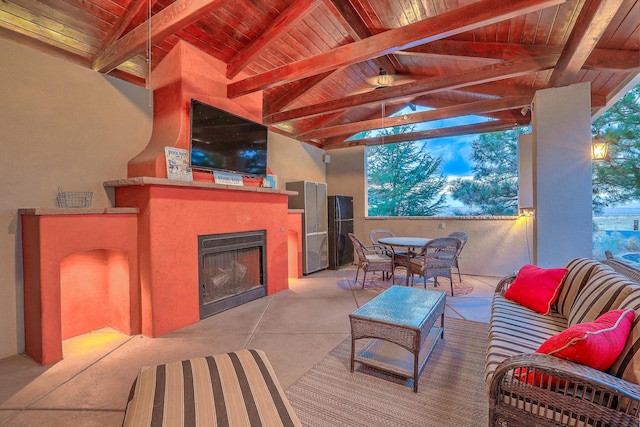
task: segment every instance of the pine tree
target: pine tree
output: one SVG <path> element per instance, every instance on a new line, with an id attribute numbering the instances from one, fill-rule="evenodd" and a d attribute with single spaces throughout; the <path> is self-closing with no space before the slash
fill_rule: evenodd
<path id="1" fill-rule="evenodd" d="M 459 201 L 469 207 L 465 215 L 516 215 L 518 206 L 517 193 L 518 189 L 517 146 L 518 134 L 523 133 L 522 129 L 482 134 L 472 142 L 473 180 L 460 178 L 452 181 L 449 187 L 453 199 Z"/>
<path id="2" fill-rule="evenodd" d="M 640 199 L 640 85 L 637 85 L 594 122 L 592 126 L 593 135 L 601 134 L 609 143 L 610 161 L 594 163 L 593 176 L 594 211 L 599 214 L 604 207 L 628 202 Z"/>
<path id="3" fill-rule="evenodd" d="M 369 146 L 366 150 L 369 216 L 431 216 L 438 215 L 441 210 L 447 207 L 444 192 L 446 185 L 446 178 L 440 173 L 441 159 L 432 157 L 428 152 L 424 142 L 407 142 L 403 143 Z M 404 133 L 412 131 L 410 126 L 403 126 L 380 132 Z"/>

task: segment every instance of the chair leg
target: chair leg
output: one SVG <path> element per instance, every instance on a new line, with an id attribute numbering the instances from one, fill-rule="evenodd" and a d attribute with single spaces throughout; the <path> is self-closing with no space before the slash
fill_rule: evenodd
<path id="1" fill-rule="evenodd" d="M 363 269 L 364 273 L 362 285 L 362 289 L 366 288 L 365 287 L 366 279 L 367 270 Z"/>
<path id="2" fill-rule="evenodd" d="M 456 262 L 456 269 L 457 267 L 460 282 L 462 282 L 461 278 L 461 274 L 459 266 L 458 266 Z"/>
<path id="3" fill-rule="evenodd" d="M 454 296 L 454 291 L 453 282 L 450 276 L 451 290 L 451 295 Z"/>
<path id="4" fill-rule="evenodd" d="M 359 274 L 360 266 L 358 266 L 355 279 L 354 283 L 358 284 L 357 283 L 358 275 Z"/>

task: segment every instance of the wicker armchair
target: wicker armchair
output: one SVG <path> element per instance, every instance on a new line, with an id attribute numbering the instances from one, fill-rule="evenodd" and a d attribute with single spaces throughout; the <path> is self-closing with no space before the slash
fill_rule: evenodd
<path id="1" fill-rule="evenodd" d="M 461 276 L 461 274 L 459 266 L 459 258 L 463 248 L 465 245 L 468 239 L 468 234 L 465 232 L 457 232 L 459 231 L 450 233 L 448 237 L 453 237 L 458 238 L 461 242 L 461 244 L 455 257 L 455 268 L 457 269 L 460 281 L 462 281 Z"/>
<path id="2" fill-rule="evenodd" d="M 391 273 L 391 277 L 393 280 L 394 272 L 394 256 L 392 251 L 390 257 L 382 252 L 384 248 L 375 245 L 371 246 L 365 246 L 358 237 L 351 233 L 348 234 L 352 242 L 358 258 L 358 266 L 355 281 L 357 283 L 359 272 L 361 268 L 364 272 L 362 286 L 364 289 L 366 280 L 366 275 L 368 271 L 378 271 L 383 273 Z"/>
<path id="3" fill-rule="evenodd" d="M 389 256 L 393 255 L 394 259 L 394 266 L 396 267 L 400 266 L 401 267 L 406 268 L 407 264 L 407 257 L 410 255 L 405 251 L 400 251 L 387 246 L 383 244 L 379 243 L 379 239 L 385 237 L 395 237 L 395 235 L 392 231 L 384 229 L 375 229 L 370 232 L 369 236 L 373 246 L 384 248 L 384 253 Z"/>
<path id="4" fill-rule="evenodd" d="M 433 278 L 435 286 L 438 286 L 437 277 L 445 277 L 449 279 L 451 284 L 451 292 L 453 296 L 453 283 L 451 273 L 451 268 L 455 266 L 455 258 L 461 243 L 460 239 L 453 237 L 444 237 L 430 240 L 423 248 L 422 255 L 411 258 L 408 264 L 409 270 L 407 274 L 411 275 L 411 284 L 412 286 L 415 273 L 425 279 L 425 287 L 427 278 Z"/>

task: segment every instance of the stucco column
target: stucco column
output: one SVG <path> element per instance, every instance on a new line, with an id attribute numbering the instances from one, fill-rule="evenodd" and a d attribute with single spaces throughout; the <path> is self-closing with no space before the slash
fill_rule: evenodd
<path id="1" fill-rule="evenodd" d="M 540 267 L 552 267 L 561 266 L 574 257 L 592 257 L 592 172 L 590 154 L 591 133 L 590 128 L 590 83 L 581 83 L 565 87 L 537 91 L 533 103 L 532 129 L 533 143 L 533 193 L 535 213 L 533 247 L 533 262 Z"/>

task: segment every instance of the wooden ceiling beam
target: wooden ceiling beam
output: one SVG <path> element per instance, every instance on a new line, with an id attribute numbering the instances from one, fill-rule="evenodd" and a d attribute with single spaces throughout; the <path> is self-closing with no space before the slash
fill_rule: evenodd
<path id="1" fill-rule="evenodd" d="M 529 96 L 533 97 L 537 89 L 527 86 L 508 84 L 497 82 L 490 82 L 476 85 L 464 86 L 466 87 L 456 89 L 457 92 L 461 92 L 477 94 L 482 94 L 495 97 L 520 96 Z"/>
<path id="2" fill-rule="evenodd" d="M 126 8 L 124 13 L 117 22 L 104 40 L 100 48 L 93 57 L 92 63 L 94 59 L 100 57 L 107 47 L 112 45 L 117 39 L 121 37 L 130 24 L 137 16 L 142 15 L 143 11 L 147 11 L 147 20 L 148 18 L 148 12 L 146 7 L 142 7 L 148 5 L 148 0 L 133 0 L 128 8 Z"/>
<path id="3" fill-rule="evenodd" d="M 374 58 L 459 34 L 562 3 L 566 0 L 523 0 L 515 1 L 493 0 L 482 0 L 415 23 L 385 31 L 362 40 L 351 43 L 293 63 L 282 66 L 258 75 L 232 83 L 227 88 L 227 97 L 233 98 L 255 92 L 345 66 Z"/>
<path id="4" fill-rule="evenodd" d="M 353 107 L 436 92 L 444 90 L 449 90 L 528 74 L 534 72 L 552 68 L 557 60 L 557 56 L 540 58 L 508 61 L 500 63 L 490 64 L 453 75 L 439 76 L 397 86 L 384 88 L 373 91 L 324 102 L 309 106 L 276 113 L 264 118 L 263 123 L 272 124 L 290 120 L 295 120 L 322 114 L 344 110 Z"/>
<path id="5" fill-rule="evenodd" d="M 476 60 L 480 59 L 493 60 L 508 60 L 525 57 L 530 57 L 547 56 L 562 53 L 562 48 L 557 46 L 535 45 L 528 45 L 509 43 L 485 42 L 476 42 L 452 40 L 441 40 L 426 44 L 409 49 L 395 52 L 396 55 L 415 56 L 425 56 L 454 57 L 457 59 L 471 59 Z"/>
<path id="6" fill-rule="evenodd" d="M 253 61 L 271 45 L 286 33 L 308 14 L 321 4 L 323 0 L 297 0 L 275 19 L 267 29 L 249 43 L 230 60 L 227 65 L 227 78 L 232 79 L 237 75 L 248 65 Z"/>
<path id="7" fill-rule="evenodd" d="M 139 25 L 147 21 L 148 17 L 148 6 L 139 11 L 137 15 L 133 17 L 127 28 L 124 29 L 124 32 L 120 34 L 118 38 L 123 34 L 130 31 Z M 144 0 L 146 5 L 150 3 L 149 7 L 153 8 L 159 0 Z"/>
<path id="8" fill-rule="evenodd" d="M 177 0 L 151 18 L 151 43 L 155 44 L 185 27 L 197 21 L 212 11 L 224 4 L 225 0 Z M 149 33 L 148 23 L 144 22 L 105 49 L 103 53 L 93 60 L 92 66 L 93 70 L 105 73 L 115 68 L 123 62 L 145 49 L 149 39 Z"/>
<path id="9" fill-rule="evenodd" d="M 413 104 L 434 109 L 453 106 L 458 104 L 453 101 L 432 96 L 421 96 L 412 101 Z M 516 110 L 503 110 L 481 113 L 480 115 L 485 117 L 497 119 L 505 119 L 522 118 L 521 110 L 522 106 Z M 482 95 L 470 93 L 467 95 L 471 98 L 477 98 L 474 100 L 469 102 L 481 101 L 487 99 Z M 529 98 L 533 99 L 533 93 Z M 489 98 L 493 100 L 497 98 Z"/>
<path id="10" fill-rule="evenodd" d="M 568 39 L 564 46 L 563 52 L 549 80 L 549 87 L 566 86 L 575 82 L 578 74 L 589 57 L 615 15 L 625 0 L 586 0 Z"/>
<path id="11" fill-rule="evenodd" d="M 296 136 L 299 141 L 327 138 L 340 135 L 344 135 L 355 134 L 359 132 L 385 128 L 388 127 L 401 126 L 469 115 L 479 115 L 492 112 L 517 108 L 522 108 L 531 104 L 532 97 L 521 97 L 517 98 L 507 98 L 477 101 L 468 103 L 449 106 L 428 111 L 385 118 L 378 118 L 342 125 L 318 129 Z"/>
<path id="12" fill-rule="evenodd" d="M 640 52 L 636 50 L 635 51 L 603 49 L 594 49 L 593 51 L 584 64 L 582 68 L 586 69 L 602 71 L 636 71 L 640 70 Z"/>
<path id="13" fill-rule="evenodd" d="M 376 108 L 371 113 L 366 115 L 363 119 L 351 122 L 345 123 L 343 113 L 335 113 L 319 117 L 322 118 L 327 117 L 331 119 L 318 123 L 315 126 L 307 125 L 303 128 L 299 128 L 297 134 L 292 137 L 298 139 L 299 135 L 305 135 L 308 133 L 312 133 L 319 129 L 333 129 L 337 127 L 344 126 L 356 125 L 365 121 L 374 120 L 380 120 L 383 114 L 387 117 L 391 116 L 406 107 L 405 103 L 399 104 L 395 103 L 391 105 L 385 105 L 384 111 L 382 107 Z M 301 141 L 313 141 L 326 140 L 341 135 L 357 133 L 357 132 L 349 132 L 345 133 L 341 132 L 325 137 L 316 137 L 305 139 L 299 139 Z"/>
<path id="14" fill-rule="evenodd" d="M 334 142 L 321 146 L 326 150 L 350 147 L 363 145 L 370 146 L 391 143 L 396 143 L 438 138 L 491 132 L 509 130 L 520 126 L 524 126 L 528 124 L 527 118 L 520 120 L 498 120 L 490 122 L 441 128 L 402 134 L 386 135 L 383 137 L 377 137 L 339 142 Z"/>
<path id="15" fill-rule="evenodd" d="M 341 0 L 325 0 L 324 3 L 333 15 L 342 25 L 352 37 L 355 40 L 362 40 L 371 36 L 372 34 L 355 9 L 349 1 Z M 375 63 L 378 68 L 383 69 L 389 74 L 396 74 L 396 68 L 390 59 L 386 56 L 370 59 Z"/>
<path id="16" fill-rule="evenodd" d="M 495 43 L 449 40 L 441 40 L 394 53 L 397 55 L 423 57 L 449 57 L 459 59 L 486 60 L 491 61 L 508 60 L 528 56 L 545 56 L 562 53 L 562 48 L 558 46 L 534 45 L 525 45 L 509 43 Z M 594 49 L 583 65 L 582 69 L 614 71 L 632 71 L 640 69 L 640 52 L 636 51 L 604 49 Z"/>
<path id="17" fill-rule="evenodd" d="M 325 79 L 330 77 L 333 75 L 342 71 L 342 69 L 338 69 L 336 70 L 316 75 L 296 82 L 295 86 L 289 90 L 283 95 L 271 102 L 268 102 L 265 108 L 265 114 L 271 114 L 284 109 L 301 97 L 321 84 Z"/>

